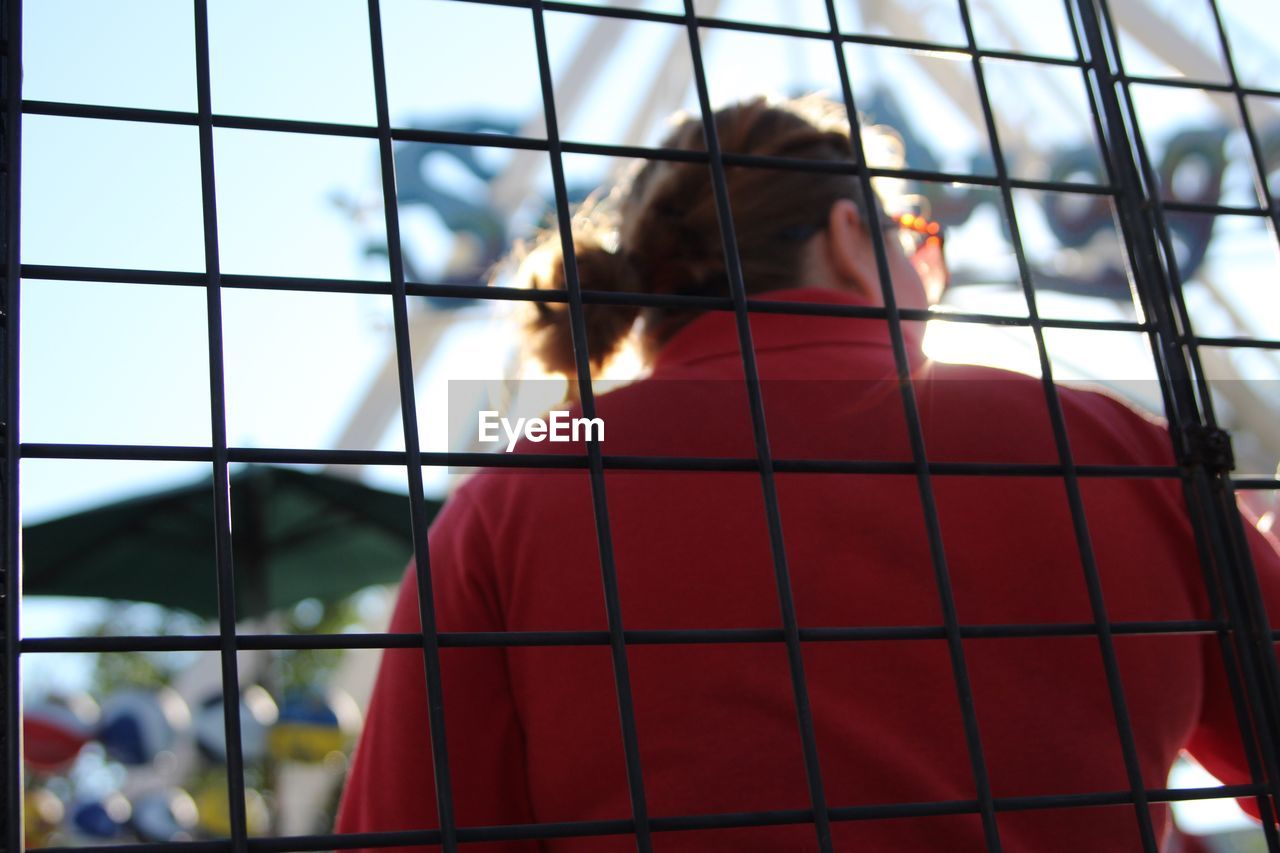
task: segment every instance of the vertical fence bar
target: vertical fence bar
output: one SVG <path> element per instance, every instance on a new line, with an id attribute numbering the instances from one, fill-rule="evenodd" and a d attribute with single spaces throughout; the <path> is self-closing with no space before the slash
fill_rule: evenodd
<path id="1" fill-rule="evenodd" d="M 868 226 L 884 301 L 915 471 L 950 658 L 987 849 L 992 853 L 1002 850 L 994 803 L 960 629 L 960 623 L 944 547 L 917 401 L 882 229 Z M 879 215 L 862 140 L 857 108 L 839 29 L 835 0 L 826 0 L 827 17 L 850 128 L 850 136 L 859 168 L 859 177 L 868 217 Z"/>
<path id="2" fill-rule="evenodd" d="M 1240 576 L 1240 583 L 1247 602 L 1251 605 L 1252 640 L 1263 670 L 1261 679 L 1271 687 L 1266 695 L 1273 697 L 1270 731 L 1277 731 L 1276 725 L 1280 725 L 1280 674 L 1270 625 L 1242 526 L 1243 521 L 1235 510 L 1235 492 L 1229 471 L 1222 471 L 1213 486 L 1219 514 L 1223 516 L 1231 546 L 1232 564 Z M 1217 39 L 1221 48 L 1229 80 L 1240 114 L 1252 161 L 1257 192 L 1263 200 L 1272 224 L 1273 236 L 1280 234 L 1280 207 L 1267 179 L 1268 173 L 1264 152 L 1244 95 L 1221 11 L 1216 0 L 1207 0 L 1213 15 Z M 1198 354 L 1198 345 L 1193 339 L 1188 345 L 1192 352 Z M 1275 755 L 1280 765 L 1280 750 Z M 1274 844 L 1280 850 L 1280 838 Z M 1211 404 L 1211 398 L 1206 392 L 1206 399 Z M 1275 805 L 1280 808 L 1280 796 Z"/>
<path id="3" fill-rule="evenodd" d="M 1280 803 L 1280 743 L 1274 734 L 1280 730 L 1280 677 L 1260 590 L 1247 549 L 1235 537 L 1243 532 L 1227 468 L 1208 464 L 1196 438 L 1217 428 L 1208 381 L 1193 340 L 1191 318 L 1181 290 L 1182 279 L 1160 191 L 1160 183 L 1148 153 L 1126 75 L 1117 34 L 1107 0 L 1094 0 L 1104 52 L 1115 67 L 1104 67 L 1113 84 L 1105 90 L 1114 98 L 1117 113 L 1124 104 L 1119 124 L 1132 134 L 1125 144 L 1135 181 L 1135 198 L 1144 200 L 1135 234 L 1151 244 L 1139 254 L 1154 270 L 1147 279 L 1138 278 L 1139 294 L 1149 296 L 1150 309 L 1165 322 L 1156 324 L 1166 357 L 1162 363 L 1170 370 L 1170 388 L 1178 421 L 1173 433 L 1179 463 L 1185 470 L 1185 497 L 1193 519 L 1201 521 L 1198 530 L 1221 586 L 1252 714 L 1258 718 L 1255 729 L 1273 803 L 1258 799 L 1269 844 L 1280 851 L 1280 839 L 1269 817 Z M 1252 739 L 1247 725 L 1241 736 Z"/>
<path id="4" fill-rule="evenodd" d="M 389 113 L 388 91 L 379 0 L 368 0 L 369 31 L 378 133 L 381 183 L 391 282 L 396 363 L 410 500 L 411 522 L 428 710 L 437 809 L 443 853 L 455 852 L 458 844 L 447 745 L 440 657 L 430 564 L 428 534 L 429 523 L 425 503 L 415 395 L 415 374 L 412 360 L 404 261 L 401 244 L 393 146 Z"/>
<path id="5" fill-rule="evenodd" d="M 1277 712 L 1267 710 L 1275 690 L 1266 686 L 1267 676 L 1256 667 L 1275 655 L 1272 649 L 1254 650 L 1246 606 L 1231 567 L 1243 559 L 1251 572 L 1248 553 L 1239 551 L 1229 558 L 1234 543 L 1230 532 L 1239 529 L 1240 519 L 1232 501 L 1230 509 L 1211 510 L 1217 499 L 1213 485 L 1218 479 L 1225 483 L 1227 495 L 1232 493 L 1228 471 L 1207 468 L 1189 437 L 1217 428 L 1210 390 L 1194 342 L 1183 348 L 1181 342 L 1193 340 L 1190 315 L 1181 293 L 1182 278 L 1154 171 L 1149 159 L 1131 96 L 1123 99 L 1132 138 L 1128 143 L 1139 182 L 1146 181 L 1142 209 L 1121 220 L 1135 260 L 1134 268 L 1150 270 L 1149 276 L 1134 275 L 1140 297 L 1148 297 L 1143 308 L 1166 320 L 1152 342 L 1178 461 L 1183 470 L 1184 498 L 1191 520 L 1211 606 L 1228 626 L 1219 631 L 1219 641 L 1247 761 L 1253 778 L 1270 789 L 1272 798 L 1280 802 L 1280 766 L 1275 757 L 1274 726 L 1256 725 L 1252 717 L 1260 710 L 1275 720 Z M 1280 851 L 1280 836 L 1274 824 L 1275 806 L 1260 793 L 1257 800 L 1269 849 Z M 1110 44 L 1116 69 L 1113 94 L 1126 76 L 1114 34 Z M 1151 241 L 1150 246 L 1134 253 L 1132 234 Z M 1104 23 L 1110 21 L 1105 3 L 1101 10 Z M 1260 591 L 1253 596 L 1260 603 Z"/>
<path id="6" fill-rule="evenodd" d="M 226 765 L 232 849 L 237 853 L 247 851 L 244 773 L 240 723 L 240 701 L 236 629 L 236 605 L 231 531 L 229 467 L 226 433 L 226 412 L 220 270 L 212 118 L 210 52 L 208 24 L 208 0 L 194 0 L 195 49 L 203 226 L 213 469 L 215 552 L 217 579 L 219 638 L 226 755 Z"/>
<path id="7" fill-rule="evenodd" d="M 758 461 L 778 599 L 799 730 L 807 785 L 820 849 L 826 853 L 833 850 L 829 809 L 823 782 L 804 665 L 797 614 L 786 552 L 759 375 L 751 333 L 744 276 L 742 271 L 721 149 L 710 98 L 693 0 L 684 0 L 686 26 L 717 212 L 747 389 L 756 457 Z"/>
<path id="8" fill-rule="evenodd" d="M 652 850 L 651 831 L 641 763 L 633 699 L 625 641 L 616 564 L 613 551 L 601 450 L 598 440 L 589 435 L 586 442 L 595 523 L 600 559 L 611 654 L 619 712 L 630 801 L 638 850 L 647 853 Z M 542 0 L 532 0 L 531 7 L 555 203 L 568 295 L 573 351 L 583 417 L 594 418 L 596 414 L 580 280 L 576 260 L 554 95 Z"/>
<path id="9" fill-rule="evenodd" d="M 5 53 L 2 70 L 5 110 L 0 131 L 0 181 L 3 185 L 3 206 L 0 210 L 0 231 L 3 241 L 3 316 L 0 320 L 0 330 L 3 334 L 4 385 L 0 422 L 4 443 L 3 487 L 0 491 L 0 506 L 3 512 L 3 610 L 0 623 L 4 644 L 3 682 L 0 686 L 0 698 L 4 711 L 3 750 L 4 822 L 2 836 L 6 849 L 17 852 L 23 846 L 21 689 L 19 657 L 21 594 L 21 532 L 19 498 L 19 431 L 18 427 L 19 371 L 20 240 L 22 0 L 0 0 L 0 41 Z"/>
<path id="10" fill-rule="evenodd" d="M 1094 622 L 1117 730 L 1143 848 L 1150 853 L 1156 853 L 1159 843 L 1152 823 L 1143 775 L 1099 572 L 1060 398 L 1053 380 L 1053 368 L 1045 341 L 1030 269 L 1026 259 L 1012 196 L 1009 174 L 990 101 L 982 60 L 977 54 L 978 49 L 968 0 L 959 0 L 959 8 L 971 59 L 985 126 L 995 166 L 1002 201 L 1035 343 L 1056 452 L 1063 469 L 1062 477 Z"/>
<path id="11" fill-rule="evenodd" d="M 1233 652 L 1234 638 L 1225 606 L 1221 581 L 1216 572 L 1205 521 L 1189 491 L 1186 500 L 1197 549 L 1197 561 L 1200 566 L 1212 620 L 1220 626 L 1217 630 L 1218 646 L 1251 779 L 1256 785 L 1264 786 L 1267 778 L 1261 763 L 1259 748 L 1250 716 L 1250 706 L 1239 661 Z M 1090 113 L 1096 137 L 1104 149 L 1103 161 L 1110 187 L 1117 188 L 1120 165 L 1114 161 L 1115 150 L 1107 142 L 1110 138 L 1102 119 L 1103 107 L 1097 99 L 1096 79 L 1089 75 L 1089 53 L 1083 40 L 1074 0 L 1063 0 L 1076 54 L 1085 65 L 1082 70 L 1087 88 L 1096 95 Z M 1170 372 L 1165 360 L 1164 336 L 1148 335 L 1153 361 L 1157 370 L 1158 382 L 1169 427 L 1176 434 L 1181 432 L 1182 417 L 1171 389 Z M 1271 849 L 1280 849 L 1269 801 L 1259 795 L 1258 800 L 1263 820 L 1262 828 Z M 1118 223 L 1125 246 L 1131 251 L 1135 245 L 1133 229 L 1139 225 L 1124 215 L 1118 215 Z M 1138 257 L 1129 258 L 1129 272 L 1135 277 L 1146 276 L 1149 265 Z"/>
<path id="12" fill-rule="evenodd" d="M 1254 649 L 1259 645 L 1242 603 L 1233 565 L 1244 555 L 1234 555 L 1222 535 L 1240 520 L 1227 517 L 1213 497 L 1214 482 L 1221 484 L 1226 471 L 1209 472 L 1187 437 L 1212 425 L 1197 405 L 1197 390 L 1207 402 L 1208 388 L 1198 383 L 1187 360 L 1197 361 L 1195 352 L 1182 350 L 1180 328 L 1189 328 L 1189 316 L 1173 283 L 1178 278 L 1174 251 L 1164 219 L 1158 181 L 1147 155 L 1132 98 L 1126 96 L 1122 106 L 1120 88 L 1124 75 L 1119 43 L 1105 0 L 1074 0 L 1076 25 L 1088 51 L 1087 73 L 1106 152 L 1118 187 L 1116 203 L 1140 302 L 1153 327 L 1153 350 L 1175 449 L 1184 472 L 1184 495 L 1197 540 L 1211 602 L 1219 585 L 1231 633 L 1219 635 L 1225 661 L 1233 657 L 1223 642 L 1230 636 L 1249 703 L 1247 710 L 1237 702 L 1237 716 L 1246 748 L 1255 739 L 1249 725 L 1249 712 L 1262 714 L 1255 731 L 1261 754 L 1248 756 L 1251 771 L 1257 779 L 1259 756 L 1266 769 L 1266 783 L 1273 799 L 1277 797 L 1277 754 L 1272 733 L 1277 725 L 1264 673 L 1275 665 L 1268 632 L 1265 638 L 1270 663 L 1260 672 Z M 1275 811 L 1262 793 L 1257 797 L 1269 849 L 1280 850 L 1272 818 Z"/>
<path id="13" fill-rule="evenodd" d="M 1180 384 L 1193 414 L 1174 435 L 1181 457 L 1192 472 L 1192 484 L 1216 535 L 1211 542 L 1228 573 L 1226 587 L 1238 603 L 1231 612 L 1241 620 L 1242 632 L 1238 635 L 1245 654 L 1261 654 L 1255 659 L 1258 667 L 1245 670 L 1260 686 L 1253 701 L 1274 720 L 1280 721 L 1280 668 L 1276 662 L 1261 591 L 1248 550 L 1244 545 L 1228 469 L 1203 465 L 1197 438 L 1207 432 L 1220 432 L 1213 406 L 1213 397 L 1194 336 L 1192 320 L 1181 290 L 1183 281 L 1160 190 L 1160 182 L 1150 162 L 1119 47 L 1107 0 L 1098 0 L 1102 19 L 1106 24 L 1119 81 L 1124 83 L 1126 108 L 1133 135 L 1132 147 L 1142 181 L 1146 182 L 1148 206 L 1157 240 L 1158 259 L 1162 260 L 1167 274 L 1160 304 L 1172 309 L 1168 350 L 1176 355 L 1175 364 L 1189 379 Z M 1262 188 L 1272 215 L 1277 214 L 1263 173 Z M 1264 742 L 1269 743 L 1276 726 L 1268 726 L 1260 733 Z M 1216 14 L 1216 0 L 1206 0 Z M 1221 45 L 1230 60 L 1228 43 Z M 1230 87 L 1240 96 L 1238 83 Z"/>

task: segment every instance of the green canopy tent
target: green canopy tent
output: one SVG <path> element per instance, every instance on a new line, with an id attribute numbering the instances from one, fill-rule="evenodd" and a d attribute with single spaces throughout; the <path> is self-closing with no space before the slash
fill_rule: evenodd
<path id="1" fill-rule="evenodd" d="M 334 476 L 263 465 L 249 465 L 230 474 L 232 538 L 237 618 L 254 618 L 309 598 L 332 602 L 368 585 L 398 581 L 412 553 L 409 498 Z M 212 619 L 217 616 L 213 486 L 210 478 L 186 486 L 129 499 L 24 528 L 24 594 L 95 597 L 150 602 Z M 434 517 L 441 503 L 427 501 L 428 518 Z"/>

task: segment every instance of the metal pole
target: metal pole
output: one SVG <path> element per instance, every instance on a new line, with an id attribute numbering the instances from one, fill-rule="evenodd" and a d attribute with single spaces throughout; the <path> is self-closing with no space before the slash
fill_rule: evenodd
<path id="1" fill-rule="evenodd" d="M 21 0 L 0 0 L 0 42 L 5 54 L 1 74 L 6 106 L 0 133 L 0 182 L 4 189 L 4 203 L 0 210 L 0 230 L 4 244 L 3 309 L 0 331 L 4 338 L 3 354 L 5 385 L 0 403 L 0 425 L 4 438 L 3 488 L 0 492 L 0 507 L 3 511 L 3 607 L 0 624 L 5 650 L 0 698 L 4 711 L 3 750 L 5 762 L 3 836 L 6 849 L 14 851 L 23 849 L 21 696 L 19 666 L 21 582 L 21 532 L 18 493 L 19 304 L 21 85 L 22 81 Z"/>
<path id="2" fill-rule="evenodd" d="M 1249 755 L 1252 764 L 1258 758 L 1265 769 L 1265 790 L 1276 799 L 1280 758 L 1273 733 L 1280 731 L 1275 675 L 1276 659 L 1264 613 L 1259 617 L 1261 595 L 1247 552 L 1238 548 L 1231 531 L 1240 524 L 1229 479 L 1230 462 L 1211 451 L 1215 440 L 1227 436 L 1215 427 L 1211 415 L 1200 407 L 1193 364 L 1196 352 L 1183 349 L 1183 332 L 1189 319 L 1173 284 L 1178 279 L 1159 196 L 1159 185 L 1143 146 L 1108 5 L 1104 0 L 1075 0 L 1076 21 L 1089 56 L 1089 76 L 1105 146 L 1115 174 L 1117 211 L 1126 237 L 1136 288 L 1145 313 L 1152 321 L 1153 348 L 1179 465 L 1184 471 L 1185 496 L 1208 577 L 1221 586 L 1229 629 L 1223 636 L 1236 654 L 1256 732 L 1240 732 L 1250 743 L 1256 733 L 1258 755 Z M 1279 849 L 1273 822 L 1274 806 L 1259 792 L 1258 801 L 1270 850 Z"/>

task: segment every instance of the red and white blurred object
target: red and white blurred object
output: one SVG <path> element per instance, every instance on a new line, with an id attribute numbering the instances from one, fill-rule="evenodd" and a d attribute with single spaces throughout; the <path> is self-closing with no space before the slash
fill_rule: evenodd
<path id="1" fill-rule="evenodd" d="M 94 737 L 94 727 L 98 714 L 97 707 L 87 695 L 66 698 L 50 698 L 34 703 L 25 710 L 23 720 L 24 758 L 28 767 L 41 773 L 55 773 L 68 767 L 75 760 L 83 746 Z"/>

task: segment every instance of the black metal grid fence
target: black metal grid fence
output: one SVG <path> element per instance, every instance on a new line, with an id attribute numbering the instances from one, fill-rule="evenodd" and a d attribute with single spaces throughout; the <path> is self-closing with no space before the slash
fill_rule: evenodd
<path id="1" fill-rule="evenodd" d="M 1254 797 L 1262 814 L 1268 849 L 1280 850 L 1274 819 L 1280 799 L 1280 699 L 1274 642 L 1234 505 L 1238 489 L 1276 490 L 1280 481 L 1263 477 L 1232 481 L 1199 352 L 1201 346 L 1277 349 L 1280 341 L 1194 334 L 1168 218 L 1182 212 L 1260 217 L 1280 227 L 1280 207 L 1267 184 L 1263 147 L 1244 100 L 1280 92 L 1240 84 L 1220 9 L 1210 3 L 1229 78 L 1222 85 L 1126 75 L 1108 0 L 1064 0 L 1076 51 L 1066 58 L 980 48 L 967 0 L 957 0 L 966 42 L 956 46 L 841 31 L 834 0 L 826 0 L 826 31 L 699 17 L 691 0 L 679 14 L 533 0 L 455 0 L 526 9 L 532 19 L 546 127 L 546 139 L 395 127 L 391 124 L 379 1 L 367 2 L 377 126 L 219 115 L 212 111 L 207 0 L 194 1 L 197 110 L 188 112 L 26 100 L 21 97 L 22 2 L 10 0 L 4 6 L 3 125 L 4 246 L 4 578 L 5 842 L 21 850 L 22 776 L 19 666 L 24 656 L 56 652 L 215 650 L 221 657 L 231 831 L 228 840 L 140 846 L 189 851 L 304 850 L 428 843 L 449 851 L 483 840 L 632 834 L 640 851 L 652 850 L 652 832 L 811 823 L 821 849 L 830 851 L 832 822 L 935 815 L 978 814 L 989 850 L 1000 850 L 998 812 L 1130 804 L 1145 851 L 1158 848 L 1147 804 L 1205 798 Z M 1033 334 L 1058 456 L 1056 464 L 955 463 L 928 459 L 900 323 L 929 315 L 895 305 L 883 239 L 875 238 L 885 308 L 756 301 L 745 292 L 725 182 L 726 165 L 830 171 L 856 175 L 869 194 L 873 177 L 889 176 L 990 187 L 999 193 L 1028 309 L 1025 318 L 975 313 L 948 313 L 947 322 L 1026 327 Z M 744 362 L 755 443 L 755 458 L 715 459 L 610 456 L 592 441 L 586 456 L 437 453 L 421 451 L 409 339 L 410 296 L 568 302 L 584 415 L 595 416 L 582 308 L 586 303 L 684 307 L 733 312 Z M 429 697 L 439 830 L 251 839 L 246 826 L 236 653 L 245 649 L 422 648 Z M 22 638 L 20 634 L 19 459 L 195 460 L 213 465 L 219 614 L 218 636 Z M 849 117 L 859 115 L 843 48 L 852 43 L 959 52 L 969 57 L 995 165 L 994 176 L 866 167 L 860 142 L 856 163 L 838 164 L 740 155 L 720 150 L 710 104 L 699 31 L 729 29 L 831 44 Z M 422 634 L 237 635 L 231 547 L 228 465 L 241 462 L 401 465 L 408 471 Z M 454 817 L 439 660 L 442 647 L 608 646 L 614 674 L 632 809 L 628 820 L 487 827 L 459 826 Z M 207 302 L 211 445 L 205 447 L 20 443 L 17 429 L 19 278 L 203 287 Z M 422 466 L 501 466 L 586 469 L 590 478 L 606 600 L 607 630 L 445 634 L 435 630 Z M 646 803 L 627 660 L 628 645 L 780 642 L 787 652 L 810 798 L 804 810 L 653 817 Z M 404 451 L 308 450 L 228 446 L 221 295 L 224 288 L 344 291 L 388 296 L 392 299 Z M 21 264 L 19 256 L 19 156 L 23 114 L 183 125 L 198 128 L 204 229 L 204 273 Z M 635 631 L 624 628 L 606 502 L 606 470 L 753 471 L 760 475 L 782 625 L 769 629 Z M 868 806 L 829 803 L 821 780 L 802 657 L 804 643 L 886 640 L 945 640 L 950 656 L 977 796 L 971 800 Z M 213 137 L 217 127 L 374 139 L 379 147 L 391 281 L 329 280 L 221 273 Z M 403 261 L 392 147 L 399 140 L 544 151 L 549 156 L 569 282 L 565 293 L 410 282 Z M 774 478 L 789 472 L 907 476 L 918 485 L 943 620 L 940 626 L 801 628 L 795 613 Z M 1096 637 L 1129 782 L 1127 789 L 1055 796 L 995 797 L 988 778 L 963 646 L 967 638 Z M 731 286 L 729 298 L 622 295 L 584 291 L 575 268 L 563 158 L 567 153 L 704 162 L 710 167 Z M 904 463 L 833 460 L 775 460 L 771 454 L 748 318 L 752 311 L 880 319 L 890 327 L 913 458 Z M 934 479 L 959 475 L 1062 478 L 1094 620 L 1076 624 L 963 625 L 957 612 L 934 497 Z M 573 142 L 559 133 L 544 19 L 548 12 L 659 22 L 685 27 L 707 142 L 706 152 Z M 1151 789 L 1144 784 L 1114 645 L 1120 636 L 1218 634 L 1252 782 L 1221 789 Z M 1109 620 L 1081 497 L 1081 480 L 1100 477 L 1180 478 L 1200 549 L 1212 618 L 1206 621 L 1122 622 Z M 1179 464 L 1171 468 L 1076 464 L 1068 440 L 1044 332 L 1056 328 L 1142 333 L 1149 339 Z M 1024 189 L 1105 196 L 1114 203 L 1144 317 L 1131 322 L 1041 318 L 1014 210 L 1014 191 Z M 1263 205 L 1190 204 L 1163 199 L 1129 89 L 1134 83 L 1226 93 L 1237 100 Z M 1016 179 L 1005 166 L 983 65 L 994 58 L 1073 68 L 1087 85 L 1095 131 L 1106 153 L 1104 183 Z"/>

